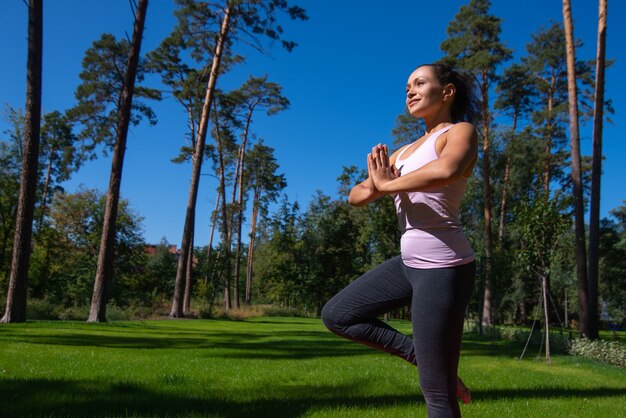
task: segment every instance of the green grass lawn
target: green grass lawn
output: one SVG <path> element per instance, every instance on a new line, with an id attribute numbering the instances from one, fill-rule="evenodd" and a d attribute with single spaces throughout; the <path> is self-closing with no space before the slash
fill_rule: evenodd
<path id="1" fill-rule="evenodd" d="M 417 371 L 404 361 L 339 338 L 328 332 L 318 319 L 264 317 L 243 321 L 195 320 L 134 321 L 93 324 L 70 322 L 33 322 L 0 326 L 0 417 L 52 416 L 269 417 L 426 417 L 426 409 L 417 384 Z M 523 361 L 516 360 L 522 349 L 521 345 L 505 342 L 492 343 L 467 337 L 463 344 L 460 374 L 473 391 L 473 403 L 461 406 L 464 417 L 626 417 L 626 370 L 569 356 L 554 356 L 552 366 L 534 358 L 538 348 L 530 349 Z M 410 333 L 410 323 L 393 320 L 393 325 Z"/>

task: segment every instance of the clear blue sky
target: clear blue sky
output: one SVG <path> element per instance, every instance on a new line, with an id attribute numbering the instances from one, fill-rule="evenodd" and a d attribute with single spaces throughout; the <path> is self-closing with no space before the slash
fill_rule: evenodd
<path id="1" fill-rule="evenodd" d="M 222 80 L 219 87 L 226 89 L 238 87 L 250 75 L 268 74 L 270 80 L 280 83 L 291 102 L 290 109 L 272 118 L 256 116 L 252 131 L 275 149 L 278 162 L 287 179 L 289 199 L 306 206 L 317 189 L 334 196 L 337 188 L 337 178 L 345 164 L 363 167 L 368 149 L 376 143 L 391 143 L 391 133 L 396 116 L 403 111 L 406 79 L 416 65 L 437 60 L 442 56 L 439 46 L 446 36 L 446 28 L 465 0 L 433 1 L 314 0 L 294 2 L 306 9 L 310 19 L 305 22 L 284 22 L 286 37 L 300 44 L 291 54 L 275 46 L 270 57 L 251 52 L 246 62 Z M 157 242 L 164 236 L 171 243 L 180 245 L 191 167 L 169 162 L 184 141 L 186 118 L 182 109 L 173 99 L 153 104 L 160 122 L 155 127 L 143 126 L 132 128 L 129 134 L 121 193 L 143 217 L 146 242 Z M 132 19 L 128 0 L 46 0 L 44 11 L 43 111 L 64 110 L 73 105 L 83 54 L 102 33 L 109 32 L 119 38 L 132 31 Z M 604 168 L 601 215 L 606 216 L 626 198 L 626 187 L 623 182 L 626 147 L 622 132 L 626 129 L 623 113 L 626 108 L 625 59 L 626 26 L 621 21 L 626 14 L 626 1 L 610 1 L 608 19 L 607 56 L 617 60 L 607 71 L 606 90 L 615 107 L 614 123 L 604 127 Z M 23 108 L 25 102 L 27 10 L 23 0 L 2 0 L 0 19 L 0 49 L 3 59 L 0 69 L 0 103 Z M 493 0 L 491 13 L 502 18 L 502 41 L 514 51 L 516 61 L 523 54 L 533 32 L 562 20 L 560 0 L 527 0 L 520 2 Z M 597 20 L 597 0 L 572 0 L 576 37 L 583 40 L 584 46 L 577 50 L 577 59 L 595 58 Z M 148 10 L 142 54 L 154 49 L 175 25 L 172 0 L 151 0 Z M 80 185 L 107 191 L 111 159 L 101 157 L 85 166 L 64 187 L 73 192 Z M 196 245 L 205 245 L 208 240 L 209 217 L 215 201 L 215 178 L 202 176 L 197 211 Z M 584 154 L 591 155 L 591 126 L 581 128 L 581 146 Z M 6 123 L 0 120 L 0 132 L 7 129 Z"/>

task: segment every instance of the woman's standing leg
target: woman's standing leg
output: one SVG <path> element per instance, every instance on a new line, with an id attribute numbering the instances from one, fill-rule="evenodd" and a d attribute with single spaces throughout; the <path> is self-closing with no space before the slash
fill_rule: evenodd
<path id="1" fill-rule="evenodd" d="M 407 277 L 413 288 L 412 311 L 413 335 L 416 356 L 419 373 L 419 382 L 427 404 L 429 418 L 450 417 L 460 417 L 460 411 L 456 396 L 457 374 L 465 309 L 470 299 L 473 288 L 475 272 L 475 262 L 451 268 L 419 270 L 407 267 Z"/>
<path id="2" fill-rule="evenodd" d="M 376 317 L 399 307 L 410 305 L 412 289 L 405 276 L 404 265 L 399 256 L 383 263 L 354 281 L 328 301 L 322 311 L 322 320 L 329 330 L 336 334 L 368 346 L 393 354 L 413 363 L 415 359 L 413 341 Z"/>

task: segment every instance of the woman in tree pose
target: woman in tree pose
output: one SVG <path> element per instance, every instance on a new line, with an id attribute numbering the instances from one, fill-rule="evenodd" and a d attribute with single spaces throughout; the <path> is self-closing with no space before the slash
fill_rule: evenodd
<path id="1" fill-rule="evenodd" d="M 476 268 L 472 249 L 461 228 L 458 212 L 462 196 L 477 159 L 477 134 L 471 120 L 477 106 L 471 83 L 465 77 L 445 65 L 427 64 L 419 67 L 410 75 L 406 88 L 406 104 L 411 116 L 425 119 L 426 134 L 413 143 L 403 147 L 389 157 L 387 146 L 378 144 L 367 157 L 368 178 L 351 189 L 348 202 L 355 206 L 363 206 L 385 195 L 393 196 L 401 229 L 401 255 L 386 261 L 353 282 L 328 301 L 322 312 L 322 319 L 329 330 L 341 336 L 400 357 L 418 367 L 420 387 L 425 398 L 429 417 L 461 417 L 456 395 L 466 403 L 470 400 L 469 392 L 457 374 L 463 326 L 464 314 L 472 293 Z M 411 304 L 413 340 L 376 318 L 381 314 Z"/>

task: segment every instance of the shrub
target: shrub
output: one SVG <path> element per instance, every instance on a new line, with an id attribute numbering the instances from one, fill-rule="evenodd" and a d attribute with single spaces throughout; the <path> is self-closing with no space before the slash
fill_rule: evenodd
<path id="1" fill-rule="evenodd" d="M 301 309 L 297 308 L 284 307 L 272 305 L 265 305 L 263 309 L 264 313 L 264 316 L 270 316 L 270 317 L 274 316 L 293 317 L 308 317 L 307 312 Z"/>
<path id="2" fill-rule="evenodd" d="M 272 317 L 282 316 L 285 317 L 306 317 L 308 316 L 306 312 L 300 309 L 283 307 L 271 305 L 252 305 L 250 306 L 243 306 L 237 309 L 224 310 L 223 308 L 214 309 L 210 312 L 206 310 L 200 310 L 199 316 L 202 318 L 218 318 L 236 320 L 244 320 L 248 318 L 267 316 Z"/>
<path id="3" fill-rule="evenodd" d="M 583 357 L 603 362 L 621 367 L 626 367 L 626 349 L 622 345 L 615 341 L 591 340 L 584 338 L 578 338 L 571 341 L 569 351 L 571 355 Z"/>
<path id="4" fill-rule="evenodd" d="M 116 305 L 112 304 L 107 306 L 106 315 L 107 321 L 111 321 L 130 320 L 133 312 L 133 308 L 129 307 L 122 308 Z"/>
<path id="5" fill-rule="evenodd" d="M 493 339 L 495 334 L 495 339 L 501 339 L 522 344 L 526 344 L 530 334 L 530 330 L 522 328 L 507 326 L 491 326 L 487 325 L 483 327 L 483 334 L 482 338 L 487 339 Z M 569 340 L 568 336 L 563 334 L 559 331 L 550 332 L 550 348 L 551 352 L 567 353 L 569 348 Z M 532 346 L 539 346 L 545 343 L 545 335 L 542 329 L 536 328 L 531 337 L 529 344 Z M 479 331 L 477 322 L 471 322 L 467 331 L 477 337 Z"/>
<path id="6" fill-rule="evenodd" d="M 35 320 L 49 320 L 58 319 L 57 306 L 52 303 L 49 299 L 46 298 L 42 299 L 29 299 L 27 302 L 27 318 Z"/>
<path id="7" fill-rule="evenodd" d="M 86 321 L 89 316 L 89 306 L 75 306 L 73 307 L 64 308 L 62 307 L 57 307 L 55 310 L 58 319 L 63 320 L 82 321 Z"/>

